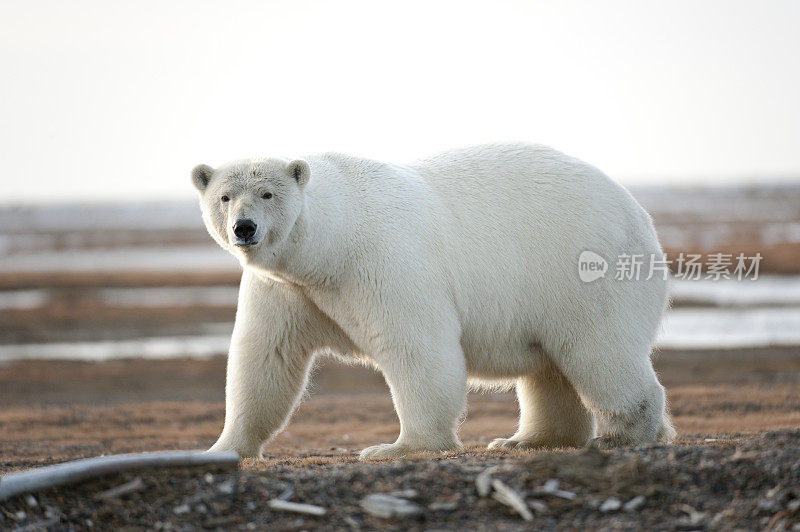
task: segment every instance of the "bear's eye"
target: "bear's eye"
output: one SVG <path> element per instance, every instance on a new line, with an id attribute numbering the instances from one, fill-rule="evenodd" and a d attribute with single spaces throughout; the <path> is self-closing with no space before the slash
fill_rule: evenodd
<path id="1" fill-rule="evenodd" d="M 263 200 L 264 199 L 269 199 L 273 197 L 273 194 L 269 192 L 267 192 L 262 195 Z"/>
<path id="2" fill-rule="evenodd" d="M 224 202 L 228 202 L 230 199 L 227 195 L 223 195 L 221 198 L 221 201 Z"/>

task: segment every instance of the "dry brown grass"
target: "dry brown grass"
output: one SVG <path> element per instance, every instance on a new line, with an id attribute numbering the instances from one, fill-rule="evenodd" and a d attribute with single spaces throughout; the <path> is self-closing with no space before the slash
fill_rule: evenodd
<path id="1" fill-rule="evenodd" d="M 120 361 L 99 364 L 72 362 L 34 362 L 0 366 L 0 435 L 0 468 L 7 471 L 62 460 L 101 454 L 179 448 L 205 448 L 215 441 L 224 421 L 224 358 L 208 360 Z M 666 353 L 659 356 L 658 367 L 667 389 L 678 432 L 691 440 L 723 434 L 738 434 L 800 426 L 800 358 L 785 350 L 768 350 L 745 358 L 742 353 L 704 353 L 705 360 Z M 399 428 L 388 392 L 379 375 L 369 370 L 326 363 L 316 370 L 311 397 L 301 404 L 289 427 L 266 448 L 267 460 L 249 465 L 260 468 L 278 464 L 323 464 L 355 461 L 355 453 L 365 446 L 394 440 Z M 517 408 L 513 394 L 470 395 L 468 416 L 460 431 L 468 453 L 482 453 L 491 438 L 514 432 Z M 695 366 L 716 369 L 698 373 Z"/>

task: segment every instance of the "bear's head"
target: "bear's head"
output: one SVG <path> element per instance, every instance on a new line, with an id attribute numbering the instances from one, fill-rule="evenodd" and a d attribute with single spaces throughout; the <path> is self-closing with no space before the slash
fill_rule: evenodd
<path id="1" fill-rule="evenodd" d="M 286 161 L 278 159 L 235 162 L 215 169 L 207 165 L 199 165 L 192 170 L 192 182 L 199 192 L 203 219 L 210 234 L 222 247 L 236 256 L 243 264 L 256 262 L 266 264 L 273 262 L 279 255 L 301 213 L 303 202 L 303 192 L 311 174 L 308 162 L 301 160 Z"/>

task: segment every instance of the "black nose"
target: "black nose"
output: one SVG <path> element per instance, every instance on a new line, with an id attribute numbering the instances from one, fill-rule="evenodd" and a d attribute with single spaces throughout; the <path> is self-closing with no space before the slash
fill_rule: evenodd
<path id="1" fill-rule="evenodd" d="M 234 226 L 234 233 L 236 237 L 245 240 L 250 239 L 255 234 L 257 226 L 252 220 L 248 219 L 238 219 Z"/>

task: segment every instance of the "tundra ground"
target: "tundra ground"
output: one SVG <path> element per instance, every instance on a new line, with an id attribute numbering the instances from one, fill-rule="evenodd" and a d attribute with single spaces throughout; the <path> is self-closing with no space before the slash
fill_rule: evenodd
<path id="1" fill-rule="evenodd" d="M 540 501 L 533 524 L 550 529 L 589 528 L 721 529 L 790 528 L 799 522 L 800 504 L 800 359 L 795 348 L 753 350 L 657 353 L 656 366 L 666 387 L 680 437 L 674 445 L 622 449 L 606 452 L 569 449 L 510 453 L 484 450 L 492 437 L 510 434 L 515 428 L 517 409 L 513 394 L 470 394 L 468 416 L 460 431 L 466 448 L 459 454 L 418 456 L 392 463 L 359 464 L 355 456 L 362 446 L 393 440 L 399 428 L 385 384 L 375 371 L 323 362 L 318 366 L 310 392 L 285 432 L 266 448 L 265 461 L 243 460 L 237 473 L 208 474 L 189 470 L 128 475 L 38 494 L 35 508 L 20 498 L 0 504 L 0 528 L 37 524 L 57 528 L 175 527 L 241 528 L 269 526 L 302 529 L 324 528 L 471 529 L 523 528 L 531 524 L 494 499 L 477 497 L 473 478 L 490 465 L 500 466 L 494 475 L 528 499 Z M 224 418 L 224 357 L 207 360 L 123 360 L 100 363 L 23 361 L 0 366 L 0 471 L 6 472 L 100 454 L 183 448 L 207 448 L 217 437 Z M 412 500 L 424 509 L 419 519 L 382 519 L 366 514 L 358 504 L 365 495 L 415 489 Z M 295 492 L 291 500 L 328 507 L 328 517 L 320 518 L 270 510 L 266 502 L 289 488 Z M 100 491 L 138 476 L 144 481 L 140 490 L 110 501 L 94 497 Z M 576 494 L 572 501 L 536 493 L 548 479 L 558 479 L 562 488 Z M 641 495 L 645 501 L 634 511 L 599 509 L 613 497 L 623 504 Z"/>

